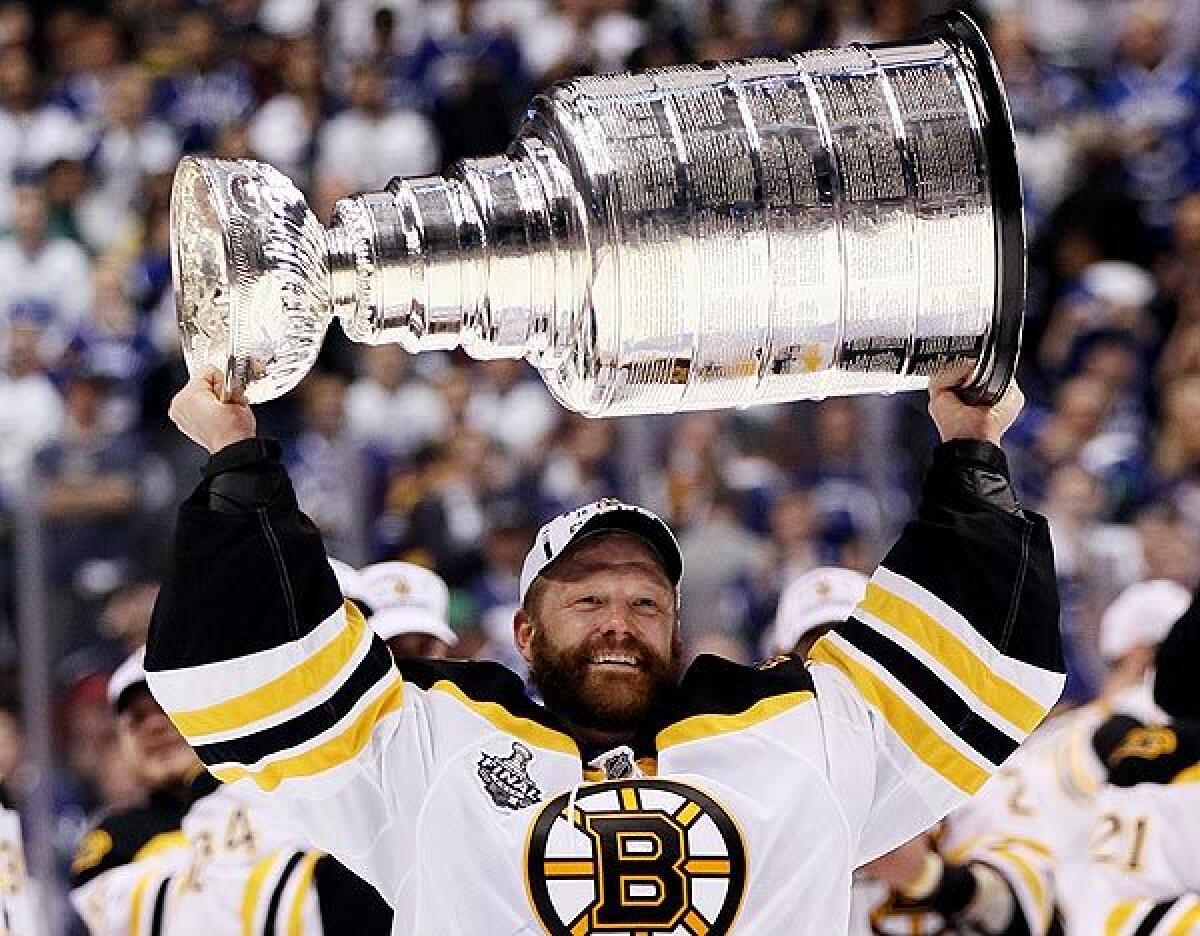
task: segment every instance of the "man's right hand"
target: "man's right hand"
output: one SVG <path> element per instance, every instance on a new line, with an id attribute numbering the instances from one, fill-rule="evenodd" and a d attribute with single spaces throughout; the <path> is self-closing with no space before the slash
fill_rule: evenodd
<path id="1" fill-rule="evenodd" d="M 216 368 L 210 368 L 206 373 L 192 378 L 174 397 L 169 409 L 169 417 L 184 434 L 212 454 L 236 442 L 255 437 L 256 432 L 255 416 L 244 398 L 234 398 L 227 402 L 221 399 L 223 377 Z"/>

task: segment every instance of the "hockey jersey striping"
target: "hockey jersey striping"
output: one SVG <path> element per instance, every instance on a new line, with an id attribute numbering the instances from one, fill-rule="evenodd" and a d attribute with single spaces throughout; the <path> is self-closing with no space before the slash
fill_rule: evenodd
<path id="1" fill-rule="evenodd" d="M 936 728 L 937 722 L 931 713 L 927 718 L 918 713 L 918 708 L 924 708 L 912 697 L 908 703 L 903 696 L 908 695 L 898 683 L 893 687 L 891 678 L 884 676 L 863 658 L 857 659 L 841 642 L 838 634 L 832 633 L 820 639 L 809 654 L 811 660 L 832 665 L 845 674 L 872 707 L 881 713 L 887 724 L 918 759 L 963 793 L 971 795 L 981 788 L 989 776 L 988 771 L 965 754 Z"/>
<path id="2" fill-rule="evenodd" d="M 281 850 L 272 853 L 256 862 L 246 879 L 241 904 L 242 936 L 252 936 L 263 931 L 265 921 L 270 918 L 261 898 L 264 889 L 273 872 L 281 880 L 285 880 L 292 867 L 290 863 L 297 853 L 290 853 Z M 280 861 L 281 856 L 287 856 L 284 861 Z M 271 894 L 277 889 L 272 887 Z"/>
<path id="3" fill-rule="evenodd" d="M 990 712 L 1028 735 L 1043 718 L 1043 707 L 1038 700 L 1053 684 L 1041 670 L 1004 655 L 979 635 L 967 620 L 952 607 L 909 580 L 882 567 L 873 576 L 860 611 L 872 614 L 884 633 L 898 632 L 908 638 L 935 668 L 952 674 Z"/>
<path id="4" fill-rule="evenodd" d="M 303 915 L 305 903 L 311 891 L 316 866 L 321 857 L 321 853 L 309 852 L 303 857 L 294 876 L 294 889 L 290 899 L 287 921 L 287 936 L 300 936 L 303 932 Z M 266 936 L 274 936 L 273 928 Z"/>
<path id="5" fill-rule="evenodd" d="M 236 666 L 227 672 L 198 674 L 190 680 L 167 680 L 162 699 L 179 731 L 198 744 L 209 744 L 276 726 L 322 702 L 338 688 L 352 678 L 362 681 L 372 672 L 379 676 L 378 660 L 370 659 L 371 633 L 357 607 L 339 602 L 327 611 L 327 617 L 311 633 L 277 649 L 256 654 L 255 667 Z M 285 672 L 275 677 L 271 673 L 282 668 Z"/>
<path id="6" fill-rule="evenodd" d="M 1124 900 L 1115 905 L 1107 917 L 1103 936 L 1191 936 L 1194 927 L 1200 923 L 1200 899 L 1188 896 L 1159 902 L 1146 899 L 1134 899 Z"/>
<path id="7" fill-rule="evenodd" d="M 379 890 L 395 909 L 394 932 L 459 936 L 664 936 L 691 933 L 824 936 L 848 918 L 850 871 L 922 830 L 978 788 L 1025 732 L 1024 696 L 1045 713 L 1062 685 L 1054 573 L 1045 520 L 1002 508 L 977 495 L 973 470 L 1003 475 L 1003 455 L 991 446 L 952 444 L 938 449 L 920 510 L 875 576 L 877 601 L 822 642 L 812 665 L 790 657 L 755 669 L 704 655 L 691 664 L 672 695 L 628 744 L 626 760 L 655 764 L 657 776 L 629 775 L 588 783 L 588 766 L 607 753 L 575 741 L 555 714 L 529 699 L 519 677 L 495 663 L 393 661 L 382 641 L 358 632 L 358 610 L 343 601 L 315 526 L 299 510 L 275 445 L 250 440 L 212 458 L 206 480 L 181 510 L 173 566 L 156 608 L 146 666 L 150 684 L 168 714 L 207 734 L 185 733 L 215 775 L 246 794 L 269 792 L 312 839 Z M 242 505 L 210 500 L 207 486 L 225 470 L 254 475 L 255 501 Z M 288 692 L 268 705 L 269 685 Z"/>
<path id="8" fill-rule="evenodd" d="M 238 766 L 213 765 L 210 772 L 222 782 L 229 783 L 248 778 L 265 791 L 273 790 L 286 780 L 313 776 L 332 770 L 353 760 L 366 746 L 376 725 L 386 716 L 400 710 L 403 703 L 403 682 L 396 674 L 388 674 L 371 694 L 363 696 L 347 716 L 333 726 L 329 737 L 318 736 L 311 745 L 304 744 L 292 749 L 295 753 L 252 764 L 249 768 Z"/>
<path id="9" fill-rule="evenodd" d="M 675 745 L 698 739 L 742 730 L 794 707 L 814 700 L 814 692 L 805 690 L 764 699 L 743 712 L 734 714 L 697 715 L 682 720 L 662 730 L 656 737 L 656 745 L 660 751 Z"/>

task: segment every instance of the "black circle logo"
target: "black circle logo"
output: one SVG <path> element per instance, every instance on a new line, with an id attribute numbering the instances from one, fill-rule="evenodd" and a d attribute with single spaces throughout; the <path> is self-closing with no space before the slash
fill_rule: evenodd
<path id="1" fill-rule="evenodd" d="M 690 933 L 694 936 L 719 936 L 729 931 L 741 905 L 746 883 L 746 848 L 740 831 L 728 812 L 711 797 L 686 784 L 659 779 L 641 778 L 589 784 L 551 800 L 540 810 L 530 830 L 526 848 L 526 873 L 530 900 L 540 923 L 551 936 L 653 936 Z"/>

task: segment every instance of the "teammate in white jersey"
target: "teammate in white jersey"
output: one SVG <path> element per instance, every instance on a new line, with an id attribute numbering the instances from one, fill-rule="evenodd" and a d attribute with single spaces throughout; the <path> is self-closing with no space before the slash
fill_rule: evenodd
<path id="1" fill-rule="evenodd" d="M 70 902 L 93 936 L 123 936 L 141 934 L 157 936 L 162 932 L 166 882 L 172 873 L 186 862 L 187 843 L 180 824 L 194 802 L 219 788 L 148 691 L 140 650 L 121 664 L 108 680 L 107 696 L 115 714 L 118 743 L 148 793 L 136 806 L 104 815 L 80 840 L 71 868 Z"/>
<path id="2" fill-rule="evenodd" d="M 36 906 L 38 902 L 36 888 L 29 877 L 25 860 L 20 818 L 16 810 L 11 807 L 0 792 L 0 935 L 5 936 L 37 936 L 41 931 Z"/>
<path id="3" fill-rule="evenodd" d="M 851 869 L 911 838 L 979 789 L 1053 705 L 1063 685 L 1055 580 L 1047 524 L 1015 501 L 998 441 L 1020 407 L 1016 390 L 996 407 L 968 407 L 944 383 L 933 388 L 931 410 L 945 443 L 936 449 L 917 514 L 877 572 L 854 615 L 813 646 L 810 664 L 789 656 L 752 668 L 704 655 L 681 674 L 677 594 L 682 565 L 675 538 L 659 518 L 636 507 L 605 500 L 557 518 L 540 530 L 526 560 L 513 636 L 545 705 L 532 702 L 518 676 L 495 664 L 444 661 L 396 662 L 339 592 L 315 527 L 299 511 L 275 443 L 256 438 L 250 407 L 220 401 L 216 372 L 190 382 L 172 404 L 173 419 L 212 454 L 201 485 L 181 508 L 172 568 L 155 612 L 146 666 L 154 692 L 218 779 L 282 802 L 313 839 L 372 883 L 394 906 L 396 934 L 723 935 L 822 936 L 846 930 Z M 589 767 L 609 779 L 589 783 Z"/>
<path id="4" fill-rule="evenodd" d="M 1155 654 L 1154 701 L 1172 721 L 1158 724 L 1128 715 L 1111 716 L 1095 733 L 1094 748 L 1107 773 L 1107 782 L 1097 796 L 1097 817 L 1089 847 L 1088 862 L 1074 883 L 1080 897 L 1069 904 L 1068 927 L 1072 936 L 1097 933 L 1106 936 L 1200 936 L 1200 863 L 1197 859 L 1197 845 L 1200 841 L 1200 691 L 1195 664 L 1200 657 L 1200 597 L 1196 597 L 1171 630 Z"/>

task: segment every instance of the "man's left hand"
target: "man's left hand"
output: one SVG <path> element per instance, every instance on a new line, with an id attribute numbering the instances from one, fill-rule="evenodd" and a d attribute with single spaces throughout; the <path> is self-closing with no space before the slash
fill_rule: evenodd
<path id="1" fill-rule="evenodd" d="M 988 441 L 998 445 L 1003 435 L 1015 421 L 1024 403 L 1024 395 L 1013 380 L 999 401 L 991 405 L 969 405 L 960 398 L 957 391 L 962 379 L 961 374 L 951 373 L 931 379 L 929 410 L 942 440 L 967 439 Z"/>

